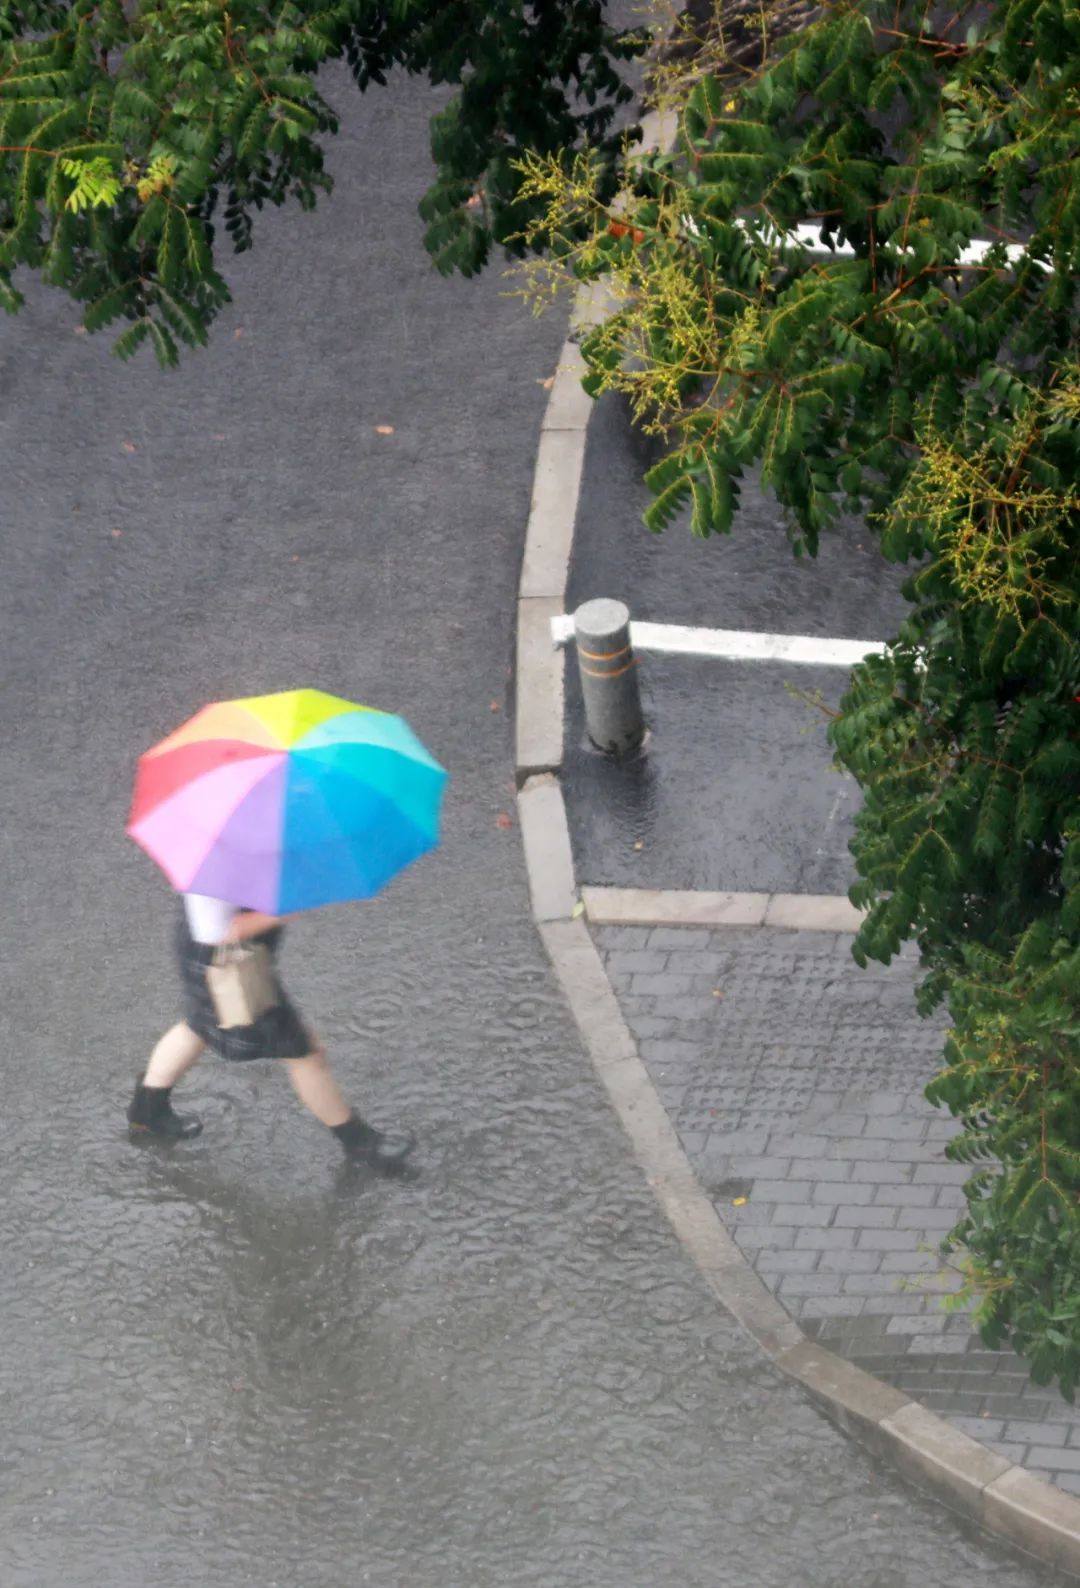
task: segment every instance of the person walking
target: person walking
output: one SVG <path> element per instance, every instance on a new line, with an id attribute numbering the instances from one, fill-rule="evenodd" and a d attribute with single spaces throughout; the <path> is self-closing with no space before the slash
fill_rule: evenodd
<path id="1" fill-rule="evenodd" d="M 321 1045 L 304 1025 L 281 985 L 275 965 L 286 918 L 243 909 L 205 895 L 185 894 L 175 938 L 183 989 L 183 1018 L 160 1038 L 136 1087 L 126 1117 L 134 1139 L 147 1136 L 172 1141 L 193 1139 L 203 1127 L 195 1116 L 175 1112 L 172 1106 L 172 1089 L 208 1048 L 229 1063 L 271 1059 L 283 1061 L 296 1096 L 338 1139 L 348 1159 L 388 1173 L 400 1169 L 416 1143 L 409 1134 L 384 1133 L 363 1120 L 347 1105 Z M 272 987 L 269 1005 L 247 1024 L 224 1025 L 211 990 L 209 972 L 223 945 L 261 946 L 268 959 Z"/>

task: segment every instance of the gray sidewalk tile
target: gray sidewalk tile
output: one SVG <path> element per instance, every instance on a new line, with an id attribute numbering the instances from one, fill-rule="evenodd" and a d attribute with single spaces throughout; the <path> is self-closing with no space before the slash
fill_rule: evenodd
<path id="1" fill-rule="evenodd" d="M 856 1231 L 834 1226 L 825 1228 L 805 1227 L 798 1229 L 795 1236 L 795 1247 L 812 1247 L 817 1250 L 832 1249 L 854 1250 Z"/>
<path id="2" fill-rule="evenodd" d="M 872 1202 L 873 1188 L 869 1182 L 840 1182 L 829 1180 L 823 1180 L 813 1185 L 810 1196 L 814 1202 L 830 1202 L 837 1205 L 866 1207 Z"/>
<path id="3" fill-rule="evenodd" d="M 1034 1442 L 1044 1446 L 1064 1447 L 1070 1430 L 1066 1423 L 1056 1424 L 1018 1419 L 1009 1421 L 1005 1426 L 1004 1438 L 1015 1441 Z M 1063 1461 L 1062 1465 L 1069 1464 Z"/>
<path id="4" fill-rule="evenodd" d="M 877 1183 L 872 1199 L 875 1204 L 908 1208 L 926 1208 L 934 1206 L 939 1196 L 939 1188 L 927 1185 Z"/>
<path id="5" fill-rule="evenodd" d="M 871 1205 L 869 1206 L 839 1207 L 836 1213 L 836 1225 L 860 1229 L 883 1228 L 891 1228 L 896 1225 L 898 1209 Z"/>
<path id="6" fill-rule="evenodd" d="M 664 971 L 659 973 L 637 973 L 633 976 L 630 989 L 635 996 L 644 996 L 667 997 L 691 991 L 691 976 L 673 972 Z"/>
<path id="7" fill-rule="evenodd" d="M 790 1172 L 795 1179 L 811 1179 L 817 1182 L 842 1183 L 850 1182 L 853 1165 L 847 1161 L 816 1158 L 797 1158 L 790 1161 Z"/>
<path id="8" fill-rule="evenodd" d="M 651 929 L 649 937 L 649 948 L 654 949 L 674 949 L 703 950 L 709 946 L 712 934 L 708 929 L 676 927 L 672 928 L 659 927 Z"/>
<path id="9" fill-rule="evenodd" d="M 923 1089 L 940 1067 L 944 1021 L 921 1022 L 913 1006 L 918 964 L 910 957 L 863 973 L 850 958 L 850 938 L 755 928 L 604 928 L 593 934 L 622 990 L 618 995 L 647 1069 L 680 1134 L 684 1149 L 739 1248 L 807 1335 L 952 1420 L 960 1430 L 1021 1460 L 1032 1472 L 1080 1492 L 1080 1410 L 1067 1406 L 1054 1389 L 1033 1385 L 1016 1353 L 983 1347 L 966 1310 L 945 1313 L 941 1299 L 961 1286 L 961 1276 L 943 1264 L 939 1243 L 964 1214 L 962 1186 L 971 1171 L 944 1158 L 944 1146 L 958 1131 L 957 1122 L 927 1104 Z"/>

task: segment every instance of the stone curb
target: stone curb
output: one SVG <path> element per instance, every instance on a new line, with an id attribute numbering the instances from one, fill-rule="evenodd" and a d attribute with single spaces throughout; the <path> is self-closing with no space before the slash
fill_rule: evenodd
<path id="1" fill-rule="evenodd" d="M 1080 1501 L 1000 1457 L 905 1395 L 809 1340 L 759 1278 L 726 1229 L 697 1179 L 642 1061 L 582 915 L 598 925 L 768 926 L 791 930 L 856 931 L 863 915 L 846 898 L 583 887 L 579 901 L 563 793 L 557 777 L 564 749 L 563 658 L 551 643 L 550 620 L 564 605 L 591 402 L 579 388 L 580 356 L 574 343 L 602 300 L 594 291 L 580 293 L 550 393 L 540 443 L 518 598 L 515 753 L 520 820 L 534 920 L 590 1057 L 652 1189 L 680 1241 L 720 1304 L 748 1331 L 779 1369 L 797 1383 L 836 1424 L 897 1466 L 910 1480 L 962 1514 L 1046 1562 L 1080 1578 Z M 653 115 L 642 122 L 646 149 L 668 144 L 671 129 Z"/>
<path id="2" fill-rule="evenodd" d="M 722 927 L 762 926 L 787 929 L 855 933 L 866 913 L 856 909 L 844 896 L 797 895 L 782 893 L 727 893 L 699 891 L 631 889 L 585 886 L 580 891 L 589 920 L 598 925 L 646 925 Z"/>

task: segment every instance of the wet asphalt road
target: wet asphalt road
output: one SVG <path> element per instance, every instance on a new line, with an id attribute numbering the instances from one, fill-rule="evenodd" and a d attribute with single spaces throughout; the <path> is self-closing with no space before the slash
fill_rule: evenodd
<path id="1" fill-rule="evenodd" d="M 331 159 L 341 187 L 315 218 L 273 217 L 233 276 L 238 300 L 206 352 L 172 375 L 116 365 L 104 340 L 76 336 L 67 300 L 42 294 L 2 331 L 0 644 L 4 699 L 2 1024 L 0 1582 L 7 1588 L 341 1588 L 356 1581 L 382 1588 L 922 1588 L 926 1583 L 1031 1588 L 1048 1574 L 963 1529 L 834 1432 L 716 1309 L 658 1213 L 576 1041 L 529 923 L 518 836 L 497 823 L 512 806 L 508 693 L 513 599 L 539 419 L 563 324 L 533 322 L 490 275 L 481 284 L 438 280 L 422 254 L 413 206 L 425 183 L 426 88 L 401 81 L 352 107 Z M 169 1156 L 128 1146 L 121 1114 L 133 1076 L 175 1006 L 167 887 L 121 832 L 135 754 L 206 700 L 309 683 L 403 711 L 453 773 L 444 847 L 373 906 L 329 912 L 294 928 L 284 967 L 358 1103 L 378 1119 L 405 1118 L 423 1137 L 423 1175 L 414 1185 L 355 1185 L 339 1179 L 335 1146 L 296 1106 L 273 1068 L 202 1068 L 185 1090 L 207 1122 L 203 1138 Z"/>
<path id="2" fill-rule="evenodd" d="M 569 710 L 565 775 L 577 873 L 581 881 L 633 887 L 844 894 L 857 877 L 848 848 L 861 795 L 852 776 L 832 770 L 825 716 L 814 700 L 835 712 L 848 681 L 840 667 L 674 657 L 642 652 L 638 658 L 643 704 L 650 731 L 646 754 L 621 765 L 596 755 L 587 742 L 576 667 L 568 667 Z M 590 424 L 568 599 L 568 609 L 599 595 L 625 600 L 635 619 L 667 624 L 876 641 L 892 638 L 909 609 L 900 585 L 915 570 L 886 563 L 861 521 L 843 520 L 822 535 L 817 558 L 794 558 L 781 513 L 752 476 L 745 479 L 731 535 L 694 539 L 685 511 L 659 536 L 645 530 L 640 517 L 652 499 L 641 475 L 663 450 L 627 425 L 624 402 L 610 395 L 599 404 Z"/>

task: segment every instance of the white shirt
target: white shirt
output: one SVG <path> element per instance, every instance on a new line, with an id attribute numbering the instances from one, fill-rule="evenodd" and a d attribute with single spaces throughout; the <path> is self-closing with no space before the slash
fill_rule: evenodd
<path id="1" fill-rule="evenodd" d="M 223 942 L 234 918 L 239 913 L 237 907 L 224 901 L 200 894 L 184 894 L 183 899 L 189 930 L 194 941 L 201 944 L 219 944 Z"/>

